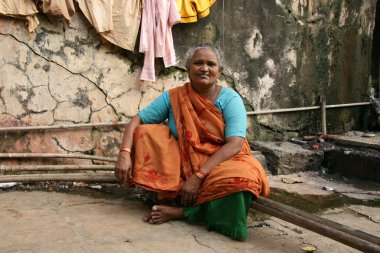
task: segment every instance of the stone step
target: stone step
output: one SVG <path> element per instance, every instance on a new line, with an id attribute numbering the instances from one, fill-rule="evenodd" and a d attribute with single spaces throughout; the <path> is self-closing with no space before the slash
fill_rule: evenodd
<path id="1" fill-rule="evenodd" d="M 312 150 L 304 149 L 299 145 L 288 142 L 270 142 L 256 141 L 254 142 L 250 142 L 251 148 L 255 151 L 260 151 L 265 158 L 266 163 L 269 170 L 273 175 L 284 174 L 290 174 L 299 172 L 303 171 L 318 170 L 321 168 L 324 157 L 324 152 L 321 150 Z"/>

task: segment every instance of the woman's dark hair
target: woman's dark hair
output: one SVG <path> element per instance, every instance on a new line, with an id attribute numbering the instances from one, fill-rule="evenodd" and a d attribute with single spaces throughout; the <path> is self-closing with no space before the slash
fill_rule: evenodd
<path id="1" fill-rule="evenodd" d="M 186 69 L 189 69 L 190 64 L 192 59 L 194 56 L 199 50 L 206 49 L 212 50 L 215 54 L 217 58 L 219 65 L 220 69 L 224 67 L 224 63 L 222 55 L 218 49 L 211 44 L 209 43 L 203 43 L 193 48 L 192 48 L 188 51 L 186 60 L 185 65 Z"/>

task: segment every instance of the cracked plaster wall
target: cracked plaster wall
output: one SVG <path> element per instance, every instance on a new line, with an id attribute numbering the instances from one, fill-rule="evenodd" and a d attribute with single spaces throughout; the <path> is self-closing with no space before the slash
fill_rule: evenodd
<path id="1" fill-rule="evenodd" d="M 321 94 L 327 95 L 328 104 L 346 103 L 366 101 L 368 97 L 368 81 L 372 32 L 374 25 L 376 0 L 357 1 L 341 0 L 284 0 L 252 1 L 237 0 L 233 1 L 218 1 L 214 4 L 210 15 L 196 23 L 176 25 L 173 30 L 174 41 L 179 61 L 177 67 L 164 70 L 161 61 L 156 62 L 159 75 L 155 84 L 138 81 L 144 55 L 127 51 L 103 42 L 81 13 L 77 12 L 69 26 L 60 21 L 50 22 L 42 15 L 38 15 L 41 23 L 34 35 L 28 35 L 21 21 L 0 16 L 0 125 L 5 126 L 30 125 L 44 125 L 128 120 L 140 109 L 144 107 L 162 92 L 185 81 L 184 61 L 188 48 L 203 42 L 212 42 L 222 49 L 226 63 L 222 83 L 236 89 L 245 100 L 248 110 L 263 110 L 317 105 Z M 109 156 L 116 155 L 123 129 L 92 129 L 88 130 L 50 131 L 1 135 L 0 152 L 77 152 Z M 300 132 L 314 133 L 319 131 L 319 112 L 269 115 L 250 117 L 249 137 L 264 140 L 285 138 L 296 135 Z M 359 127 L 361 119 L 356 116 L 359 109 L 350 109 L 328 114 L 329 131 L 338 131 Z"/>
<path id="2" fill-rule="evenodd" d="M 144 107 L 148 104 L 164 90 L 183 82 L 184 76 L 180 73 L 174 77 L 170 74 L 159 80 L 154 84 L 139 82 L 139 70 L 135 66 L 141 62 L 142 57 L 137 54 L 126 55 L 125 51 L 109 44 L 103 44 L 96 33 L 87 23 L 81 13 L 77 13 L 69 27 L 65 24 L 59 21 L 51 23 L 42 15 L 38 16 L 42 23 L 34 35 L 27 34 L 19 20 L 8 18 L 0 17 L 0 126 L 6 126 L 66 124 L 95 122 L 128 121 L 139 109 Z M 122 129 L 108 129 L 100 128 L 87 130 L 56 130 L 14 134 L 6 133 L 1 136 L 0 152 L 61 152 L 80 153 L 112 156 L 117 155 L 122 135 Z"/>

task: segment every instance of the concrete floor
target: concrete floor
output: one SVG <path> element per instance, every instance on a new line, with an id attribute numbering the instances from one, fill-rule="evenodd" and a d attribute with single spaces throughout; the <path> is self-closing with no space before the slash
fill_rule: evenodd
<path id="1" fill-rule="evenodd" d="M 160 225 L 152 225 L 142 222 L 141 217 L 150 209 L 140 201 L 130 197 L 124 197 L 120 194 L 115 195 L 97 190 L 87 189 L 79 194 L 74 192 L 68 193 L 41 191 L 4 190 L 0 192 L 0 252 L 8 253 L 12 252 L 31 252 L 35 253 L 46 252 L 157 252 L 195 252 L 199 253 L 208 252 L 218 253 L 231 252 L 304 252 L 303 247 L 312 246 L 317 248 L 316 252 L 359 252 L 349 247 L 317 234 L 278 219 L 253 210 L 248 219 L 249 225 L 249 239 L 244 242 L 237 242 L 216 233 L 207 231 L 203 226 L 189 224 L 184 221 L 173 221 Z M 378 204 L 380 199 L 379 185 L 361 186 L 348 181 L 336 182 L 335 180 L 319 178 L 315 173 L 300 173 L 295 175 L 283 176 L 269 176 L 272 187 L 287 189 L 292 192 L 306 194 L 311 193 L 321 196 L 332 193 L 321 189 L 327 184 L 336 190 L 350 192 L 345 194 L 356 194 L 355 198 L 368 199 L 377 199 Z M 323 211 L 322 216 L 359 229 L 380 237 L 380 208 L 357 205 L 346 205 L 340 207 Z M 303 182 L 294 183 L 291 179 L 296 179 Z"/>

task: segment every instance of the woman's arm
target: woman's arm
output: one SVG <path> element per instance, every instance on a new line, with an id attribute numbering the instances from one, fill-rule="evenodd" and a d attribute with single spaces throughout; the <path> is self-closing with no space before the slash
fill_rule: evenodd
<path id="1" fill-rule="evenodd" d="M 167 119 L 169 114 L 169 108 L 170 104 L 169 93 L 166 91 L 157 98 L 149 105 L 144 109 L 140 111 L 135 115 L 127 126 L 124 132 L 121 147 L 121 149 L 124 148 L 131 150 L 133 142 L 133 134 L 136 127 L 143 123 L 148 124 L 157 124 L 161 123 Z M 132 179 L 132 164 L 130 154 L 129 152 L 121 150 L 119 154 L 117 162 L 115 166 L 115 175 L 118 179 L 120 183 L 127 183 L 128 179 Z"/>
<path id="2" fill-rule="evenodd" d="M 234 136 L 226 138 L 226 143 L 216 152 L 206 161 L 206 163 L 201 166 L 201 170 L 207 174 L 210 172 L 212 168 L 225 161 L 234 156 L 240 152 L 243 146 L 244 142 L 244 138 L 237 136 Z"/>
<path id="3" fill-rule="evenodd" d="M 244 142 L 244 138 L 237 136 L 234 136 L 226 138 L 226 143 L 217 151 L 202 165 L 201 170 L 207 174 L 211 171 L 212 168 L 234 156 L 240 152 L 243 146 Z M 202 181 L 197 175 L 193 174 L 185 183 L 181 190 L 182 199 L 182 204 L 186 206 L 190 206 L 195 202 L 199 188 L 200 188 Z"/>
<path id="4" fill-rule="evenodd" d="M 132 167 L 131 154 L 127 151 L 120 150 L 119 155 L 118 154 L 118 159 L 115 166 L 115 175 L 121 184 L 123 184 L 127 183 L 128 179 L 128 178 L 132 178 Z M 121 145 L 121 149 L 125 148 L 130 150 L 132 149 L 133 141 L 133 134 L 135 130 L 141 123 L 142 122 L 140 117 L 137 113 L 132 119 L 127 126 L 124 131 Z"/>

